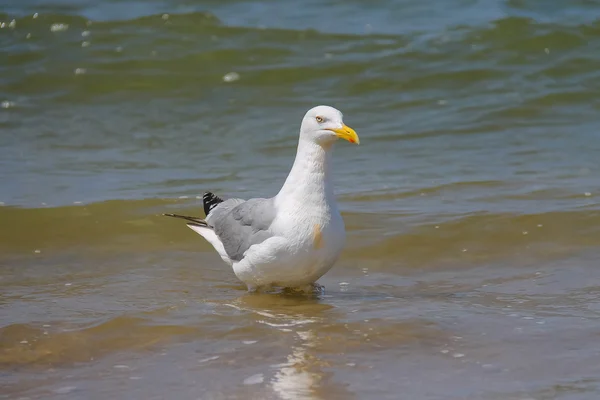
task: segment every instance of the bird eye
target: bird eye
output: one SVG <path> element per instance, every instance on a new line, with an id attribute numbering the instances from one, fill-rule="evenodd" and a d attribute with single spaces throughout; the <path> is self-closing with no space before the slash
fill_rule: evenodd
<path id="1" fill-rule="evenodd" d="M 316 119 L 317 122 L 322 123 L 324 121 L 323 117 L 319 116 L 317 116 Z"/>

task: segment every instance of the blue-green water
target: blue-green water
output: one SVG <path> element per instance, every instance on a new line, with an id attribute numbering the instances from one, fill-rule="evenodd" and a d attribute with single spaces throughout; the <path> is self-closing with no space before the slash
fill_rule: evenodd
<path id="1" fill-rule="evenodd" d="M 5 398 L 352 399 L 596 399 L 600 394 L 599 298 L 600 188 L 600 5 L 594 1 L 459 0 L 295 1 L 6 1 L 0 8 L 0 307 L 0 395 Z M 335 186 L 349 233 L 348 248 L 334 269 L 322 279 L 327 295 L 315 298 L 247 294 L 207 243 L 178 223 L 158 217 L 163 212 L 200 213 L 200 195 L 208 189 L 224 196 L 271 196 L 279 189 L 292 163 L 301 117 L 318 103 L 336 106 L 361 137 L 361 146 L 335 145 Z"/>

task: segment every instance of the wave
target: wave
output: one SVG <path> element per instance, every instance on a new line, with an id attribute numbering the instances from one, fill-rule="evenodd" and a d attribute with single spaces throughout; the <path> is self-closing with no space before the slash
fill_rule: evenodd
<path id="1" fill-rule="evenodd" d="M 77 114 L 86 114 L 86 106 L 119 104 L 116 110 L 107 110 L 114 118 L 138 108 L 136 102 L 149 99 L 149 106 L 158 109 L 172 108 L 175 101 L 201 118 L 211 118 L 215 107 L 252 108 L 258 97 L 264 107 L 277 107 L 292 103 L 306 104 L 320 98 L 343 104 L 346 112 L 356 115 L 364 112 L 368 103 L 371 123 L 370 141 L 378 142 L 486 134 L 504 134 L 510 130 L 526 128 L 545 129 L 569 128 L 573 118 L 594 123 L 596 113 L 594 84 L 600 77 L 600 22 L 572 25 L 543 22 L 521 17 L 503 17 L 483 26 L 454 27 L 436 35 L 344 34 L 302 29 L 280 29 L 227 25 L 209 12 L 195 12 L 187 14 L 158 14 L 118 21 L 92 21 L 76 15 L 54 14 L 17 18 L 15 29 L 0 31 L 6 45 L 8 62 L 0 67 L 0 88 L 13 106 L 9 111 L 16 116 L 0 122 L 5 129 L 16 129 L 28 119 L 44 117 L 42 110 L 64 109 L 67 104 Z M 399 128 L 398 121 L 382 117 L 388 113 L 401 113 L 402 126 L 410 126 L 410 133 Z M 49 32 L 54 22 L 70 25 L 64 32 Z M 237 80 L 227 83 L 224 77 L 234 71 Z M 4 14 L 0 20 L 7 20 L 11 17 Z"/>
<path id="2" fill-rule="evenodd" d="M 221 84 L 223 75 L 235 68 L 243 77 L 239 84 L 246 86 L 301 84 L 307 81 L 350 80 L 343 87 L 346 94 L 353 95 L 395 91 L 414 92 L 429 88 L 439 90 L 453 90 L 455 96 L 482 85 L 503 92 L 509 87 L 547 76 L 561 78 L 583 73 L 586 80 L 597 79 L 599 62 L 596 56 L 600 37 L 600 23 L 566 26 L 537 22 L 528 18 L 508 17 L 495 21 L 488 26 L 453 28 L 441 35 L 424 40 L 417 35 L 353 34 L 334 34 L 312 30 L 266 29 L 225 25 L 211 13 L 196 12 L 187 14 L 169 14 L 167 20 L 160 14 L 121 21 L 91 21 L 83 17 L 65 14 L 42 14 L 34 20 L 31 16 L 16 19 L 16 28 L 11 30 L 9 54 L 15 67 L 33 67 L 45 59 L 46 67 L 30 79 L 61 78 L 53 86 L 66 86 L 66 75 L 72 77 L 74 68 L 47 68 L 57 61 L 75 61 L 87 71 L 81 82 L 91 86 L 91 80 L 101 82 L 86 89 L 92 94 L 103 84 L 113 89 L 144 90 L 143 79 L 152 79 L 155 90 L 182 89 L 187 85 L 186 79 L 177 80 L 177 74 L 189 79 L 193 76 L 201 84 Z M 51 24 L 62 24 L 69 27 L 63 32 L 50 32 Z M 115 76 L 117 72 L 126 75 L 130 82 Z M 9 16 L 4 13 L 0 20 L 9 20 Z M 118 80 L 117 84 L 110 86 L 110 79 Z M 525 68 L 521 71 L 513 69 L 517 65 Z"/>
<path id="3" fill-rule="evenodd" d="M 350 237 L 345 255 L 351 259 L 404 260 L 423 258 L 424 262 L 440 256 L 461 256 L 464 248 L 468 249 L 468 256 L 478 254 L 482 257 L 508 255 L 536 247 L 549 254 L 559 249 L 594 248 L 600 239 L 600 212 L 597 208 L 525 213 L 487 212 L 452 214 L 419 211 L 399 213 L 366 212 L 345 212 L 344 216 Z M 87 251 L 95 253 L 112 252 L 185 251 L 212 252 L 212 248 L 202 240 L 189 232 L 185 226 L 160 216 L 164 212 L 188 213 L 202 216 L 198 200 L 177 200 L 150 199 L 131 201 L 113 201 L 64 207 L 28 208 L 0 207 L 0 248 L 4 254 L 32 253 L 37 250 L 46 255 L 55 252 Z M 370 199 L 362 199 L 363 204 L 369 204 Z"/>
<path id="4" fill-rule="evenodd" d="M 2 28 L 0 35 L 9 62 L 0 65 L 0 89 L 5 97 L 0 126 L 16 133 L 3 139 L 10 150 L 5 158 L 5 180 L 35 176 L 56 177 L 59 182 L 44 189 L 44 202 L 81 200 L 75 187 L 85 178 L 106 177 L 89 200 L 162 196 L 173 190 L 191 190 L 198 182 L 190 166 L 207 171 L 208 181 L 225 180 L 223 190 L 241 190 L 236 186 L 265 184 L 279 170 L 289 169 L 287 158 L 297 139 L 281 126 L 282 119 L 299 118 L 295 112 L 318 100 L 340 106 L 366 138 L 365 153 L 354 152 L 346 168 L 358 178 L 352 183 L 368 187 L 363 197 L 348 182 L 344 188 L 355 211 L 365 203 L 393 212 L 403 208 L 397 200 L 414 199 L 407 209 L 417 209 L 417 197 L 444 213 L 466 213 L 476 200 L 479 212 L 493 201 L 485 190 L 493 191 L 497 201 L 507 200 L 502 185 L 462 189 L 463 206 L 447 207 L 447 199 L 426 199 L 456 189 L 422 185 L 421 180 L 498 181 L 520 184 L 526 194 L 538 176 L 557 179 L 542 185 L 561 187 L 572 193 L 592 191 L 590 174 L 577 180 L 575 170 L 595 165 L 592 155 L 573 156 L 560 150 L 566 146 L 577 154 L 594 143 L 592 135 L 598 129 L 595 84 L 600 77 L 600 22 L 567 23 L 521 16 L 501 16 L 486 23 L 446 27 L 442 32 L 394 34 L 382 33 L 333 33 L 300 27 L 276 28 L 236 25 L 214 12 L 170 13 L 107 21 L 92 20 L 66 12 L 16 18 L 16 28 Z M 8 190 L 3 202 L 36 204 L 37 198 Z M 571 208 L 562 195 L 541 206 L 545 212 Z M 233 163 L 246 153 L 247 145 L 253 145 L 252 154 L 262 153 L 268 161 Z M 512 202 L 503 209 L 491 207 L 492 212 L 517 210 L 523 203 Z M 251 132 L 255 141 L 241 145 L 238 138 Z M 384 183 L 401 193 L 376 192 Z M 66 30 L 49 31 L 54 23 L 69 25 Z M 15 191 L 35 191 L 15 182 Z M 24 154 L 32 163 L 24 165 L 17 155 Z M 402 185 L 404 172 L 412 183 Z M 5 12 L 0 20 L 12 18 Z M 234 79 L 223 78 L 232 71 Z"/>
<path id="5" fill-rule="evenodd" d="M 74 366 L 78 363 L 87 362 L 111 353 L 122 351 L 141 351 L 170 342 L 175 339 L 193 335 L 198 333 L 199 329 L 191 326 L 177 325 L 161 325 L 148 319 L 136 317 L 122 316 L 99 322 L 92 326 L 69 326 L 64 322 L 55 327 L 47 323 L 43 327 L 36 324 L 13 324 L 0 327 L 0 339 L 2 346 L 0 353 L 0 369 L 13 369 L 21 367 L 38 368 L 45 368 L 49 366 L 62 367 Z"/>

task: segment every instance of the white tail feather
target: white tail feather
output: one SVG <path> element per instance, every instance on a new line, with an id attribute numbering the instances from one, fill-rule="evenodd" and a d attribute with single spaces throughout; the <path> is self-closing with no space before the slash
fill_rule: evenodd
<path id="1" fill-rule="evenodd" d="M 212 229 L 208 227 L 204 227 L 191 224 L 187 224 L 188 227 L 200 235 L 204 238 L 213 246 L 220 256 L 227 264 L 231 266 L 232 262 L 225 251 L 224 247 L 221 241 L 216 234 Z"/>

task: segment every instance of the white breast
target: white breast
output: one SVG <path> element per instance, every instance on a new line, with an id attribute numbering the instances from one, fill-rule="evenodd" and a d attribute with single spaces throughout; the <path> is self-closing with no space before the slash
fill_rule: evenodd
<path id="1" fill-rule="evenodd" d="M 345 243 L 345 232 L 344 223 L 336 204 L 329 172 L 330 158 L 329 149 L 309 140 L 301 135 L 296 158 L 292 169 L 280 191 L 274 198 L 276 216 L 269 229 L 273 236 L 261 243 L 250 247 L 240 262 L 233 265 L 234 270 L 239 279 L 252 286 L 275 285 L 294 287 L 313 283 L 331 268 L 337 259 Z"/>
<path id="2" fill-rule="evenodd" d="M 307 212 L 280 213 L 271 228 L 276 235 L 262 243 L 251 247 L 242 261 L 233 265 L 234 271 L 239 279 L 253 286 L 274 285 L 294 287 L 314 283 L 332 267 L 344 247 L 345 239 L 344 223 L 338 211 L 332 214 L 312 213 Z"/>

